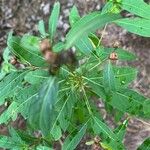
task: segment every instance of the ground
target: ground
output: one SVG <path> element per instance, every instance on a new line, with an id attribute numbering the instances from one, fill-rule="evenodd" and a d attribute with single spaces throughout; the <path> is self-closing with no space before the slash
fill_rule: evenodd
<path id="1" fill-rule="evenodd" d="M 54 2 L 56 0 L 0 0 L 0 50 L 1 54 L 6 45 L 6 41 L 8 32 L 12 30 L 18 35 L 23 35 L 21 34 L 28 33 L 37 34 L 37 24 L 40 19 L 44 19 L 46 21 L 48 18 Z M 132 34 L 114 25 L 108 25 L 104 34 L 102 42 L 106 46 L 112 46 L 115 41 L 119 41 L 121 44 L 120 46 L 124 48 L 134 52 L 139 58 L 134 62 L 130 63 L 131 66 L 137 67 L 139 71 L 137 80 L 133 83 L 132 87 L 138 91 L 144 94 L 145 96 L 150 97 L 150 38 L 143 38 Z M 61 37 L 61 40 L 63 40 L 65 34 L 68 30 L 69 26 L 68 21 L 68 16 L 70 8 L 75 4 L 79 10 L 80 14 L 83 15 L 90 11 L 99 10 L 103 7 L 104 0 L 59 0 L 61 4 L 61 15 L 59 20 L 57 37 Z M 131 120 L 128 128 L 128 132 L 125 139 L 125 143 L 128 150 L 135 150 L 138 144 L 140 144 L 144 139 L 146 137 L 150 136 L 150 122 L 147 120 L 140 121 L 142 120 L 136 118 Z M 17 123 L 13 123 L 17 127 L 25 125 L 22 123 L 22 119 L 19 119 Z M 6 129 L 4 126 L 0 126 L 0 134 L 6 133 Z M 78 148 L 79 150 L 88 149 L 87 147 L 83 147 L 83 141 Z M 0 107 L 0 112 L 3 112 L 4 106 Z M 108 123 L 111 124 L 111 121 L 108 120 Z M 98 34 L 101 35 L 101 30 Z"/>

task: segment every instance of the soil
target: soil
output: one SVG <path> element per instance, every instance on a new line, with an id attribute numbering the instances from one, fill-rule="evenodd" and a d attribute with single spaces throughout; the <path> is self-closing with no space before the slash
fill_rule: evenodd
<path id="1" fill-rule="evenodd" d="M 49 19 L 48 18 L 55 0 L 0 0 L 0 52 L 2 53 L 4 48 L 6 47 L 7 34 L 11 31 L 18 35 L 21 35 L 25 33 L 31 33 L 35 35 L 37 34 L 37 24 L 39 20 L 44 19 L 45 21 Z M 134 35 L 113 24 L 108 26 L 103 34 L 103 39 L 102 41 L 105 46 L 112 46 L 116 40 L 122 44 L 120 46 L 130 51 L 132 51 L 139 57 L 136 61 L 129 63 L 124 63 L 124 65 L 130 65 L 138 68 L 139 72 L 137 79 L 133 84 L 132 87 L 138 91 L 144 94 L 145 96 L 150 97 L 150 38 L 145 38 Z M 61 40 L 63 40 L 65 34 L 69 28 L 68 17 L 70 8 L 75 4 L 79 10 L 81 16 L 90 11 L 100 10 L 103 6 L 104 0 L 60 0 L 61 6 L 61 15 L 59 20 L 57 37 L 61 37 Z M 137 147 L 145 138 L 150 136 L 150 120 L 142 120 L 135 118 L 130 121 L 127 134 L 124 141 L 126 146 L 128 150 L 135 150 Z M 24 123 L 20 118 L 14 123 L 14 126 L 20 128 L 24 128 Z M 86 140 L 83 140 L 77 149 L 80 150 L 86 149 L 84 150 L 92 149 L 88 147 L 85 147 L 84 142 Z M 6 134 L 7 130 L 5 126 L 0 125 L 0 134 Z M 0 107 L 0 113 L 6 108 L 3 106 Z M 102 31 L 99 31 L 98 34 L 101 35 Z M 110 123 L 111 125 L 111 121 L 107 121 Z"/>

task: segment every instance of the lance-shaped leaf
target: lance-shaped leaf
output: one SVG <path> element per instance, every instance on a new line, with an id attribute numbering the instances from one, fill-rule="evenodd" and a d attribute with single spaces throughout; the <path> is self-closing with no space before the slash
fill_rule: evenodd
<path id="1" fill-rule="evenodd" d="M 150 28 L 149 23 L 150 25 L 150 20 L 145 19 L 141 18 L 127 18 L 125 19 L 120 19 L 116 21 L 114 21 L 116 24 L 124 28 L 128 31 L 132 33 L 133 33 L 146 37 L 150 37 Z"/>
<path id="2" fill-rule="evenodd" d="M 146 98 L 138 93 L 132 90 L 128 89 L 121 89 L 117 92 L 113 92 L 112 97 L 109 102 L 109 104 L 113 106 L 115 108 L 123 112 L 126 112 L 132 115 L 138 116 L 141 117 L 146 118 L 148 117 L 149 119 L 149 113 L 144 111 L 143 107 L 144 103 L 145 102 L 147 98 Z M 150 103 L 148 105 L 150 108 Z"/>
<path id="3" fill-rule="evenodd" d="M 54 37 L 56 30 L 59 16 L 60 10 L 60 3 L 58 2 L 57 1 L 54 5 L 51 15 L 49 19 L 49 29 L 50 39 L 52 40 Z"/>
<path id="4" fill-rule="evenodd" d="M 54 149 L 49 147 L 40 145 L 41 146 L 37 146 L 36 149 L 37 150 L 54 150 Z"/>
<path id="5" fill-rule="evenodd" d="M 9 132 L 10 136 L 9 137 L 7 136 L 0 136 L 0 148 L 13 149 L 19 150 L 20 149 L 27 149 L 28 146 L 26 144 L 20 137 L 18 133 L 12 128 L 9 128 Z"/>
<path id="6" fill-rule="evenodd" d="M 18 111 L 16 110 L 18 106 L 18 103 L 14 101 L 10 104 L 10 105 L 0 116 L 0 124 L 4 123 L 7 124 L 8 122 L 8 120 L 9 122 L 11 118 L 14 122 L 16 120 Z"/>
<path id="7" fill-rule="evenodd" d="M 82 37 L 87 36 L 88 36 L 89 33 L 94 32 L 98 29 L 102 28 L 104 25 L 115 20 L 119 19 L 120 17 L 119 15 L 113 14 L 107 14 L 101 15 L 100 12 L 94 12 L 92 13 L 91 13 L 85 16 L 75 23 L 72 28 L 69 32 L 66 37 L 66 49 L 70 48 L 72 46 L 82 38 Z"/>
<path id="8" fill-rule="evenodd" d="M 117 127 L 114 131 L 114 132 L 119 140 L 122 141 L 123 141 L 126 131 L 128 123 L 128 119 L 127 118 L 124 122 L 123 120 L 123 123 Z"/>
<path id="9" fill-rule="evenodd" d="M 62 150 L 74 150 L 79 143 L 83 137 L 86 131 L 87 127 L 87 123 L 85 124 L 84 124 L 82 128 L 77 132 L 77 134 L 72 137 L 72 135 L 70 135 L 66 138 L 62 148 Z"/>
<path id="10" fill-rule="evenodd" d="M 68 93 L 70 94 L 66 94 L 55 104 L 55 108 L 57 112 L 56 111 L 57 116 L 56 114 L 51 130 L 52 131 L 50 131 L 53 136 L 55 137 L 56 131 L 57 128 L 58 130 L 59 131 L 57 124 L 59 123 L 61 128 L 64 130 L 62 131 L 66 131 L 67 127 L 68 128 L 71 118 L 73 110 L 72 108 L 73 108 L 77 99 L 77 96 L 73 93 Z M 63 93 L 60 94 L 63 95 Z M 67 119 L 66 117 L 67 115 Z"/>
<path id="11" fill-rule="evenodd" d="M 121 2 L 121 6 L 123 9 L 128 11 L 134 14 L 147 19 L 150 19 L 150 5 L 146 4 L 143 0 L 122 0 Z"/>
<path id="12" fill-rule="evenodd" d="M 58 86 L 58 84 L 56 80 L 56 77 L 52 76 L 48 78 L 49 79 L 45 81 L 39 92 L 37 97 L 32 101 L 29 110 L 29 122 L 33 128 L 40 129 L 44 135 L 48 135 L 50 134 L 50 130 L 52 122 L 53 114 L 53 106 L 57 98 Z"/>
<path id="13" fill-rule="evenodd" d="M 116 54 L 117 53 L 119 61 L 120 60 L 122 60 L 131 61 L 136 59 L 136 56 L 132 53 L 123 49 L 119 48 L 118 48 L 116 49 L 115 50 Z"/>
<path id="14" fill-rule="evenodd" d="M 122 86 L 126 86 L 130 83 L 136 78 L 137 74 L 137 69 L 129 67 L 116 67 L 114 66 L 113 68 L 116 80 L 116 82 L 117 86 L 122 87 Z"/>
<path id="15" fill-rule="evenodd" d="M 73 26 L 73 24 L 77 22 L 80 18 L 80 16 L 78 10 L 76 6 L 72 6 L 74 7 L 72 8 L 69 16 L 69 21 L 71 26 Z"/>
<path id="16" fill-rule="evenodd" d="M 62 42 L 58 42 L 60 43 L 55 44 L 52 49 L 53 49 L 54 52 L 59 52 L 63 50 L 65 46 L 66 45 Z"/>
<path id="17" fill-rule="evenodd" d="M 49 77 L 49 75 L 48 71 L 42 70 L 43 69 L 39 69 L 37 70 L 31 71 L 28 73 L 26 75 L 24 79 L 26 79 L 24 80 L 28 82 L 28 83 L 36 85 L 36 84 L 40 84 Z"/>
<path id="18" fill-rule="evenodd" d="M 104 136 L 109 138 L 114 141 L 116 140 L 116 137 L 112 130 L 103 122 L 99 119 L 97 117 L 93 117 L 93 121 L 94 121 L 93 125 L 93 129 L 96 134 L 100 134 L 100 133 L 104 134 Z"/>
<path id="19" fill-rule="evenodd" d="M 112 91 L 116 91 L 116 83 L 115 76 L 111 62 L 109 61 L 105 66 L 103 72 L 103 84 L 106 92 Z"/>
<path id="20" fill-rule="evenodd" d="M 44 38 L 48 35 L 47 34 L 45 30 L 45 24 L 43 20 L 40 20 L 38 24 L 38 29 L 43 38 Z"/>
<path id="21" fill-rule="evenodd" d="M 42 67 L 47 66 L 46 62 L 44 58 L 40 53 L 35 50 L 31 50 L 31 46 L 30 48 L 28 47 L 25 48 L 24 46 L 26 45 L 22 44 L 21 43 L 21 39 L 17 37 L 11 36 L 10 36 L 7 44 L 8 44 L 9 49 L 11 49 L 14 54 L 22 61 L 24 62 L 22 63 L 27 63 L 32 65 L 35 66 Z M 30 46 L 29 44 L 28 46 Z"/>
<path id="22" fill-rule="evenodd" d="M 14 92 L 21 84 L 24 77 L 28 71 L 24 71 L 24 72 L 19 71 L 17 72 L 13 72 L 6 76 L 0 83 L 0 104 L 4 104 L 3 103 L 5 99 L 6 98 L 10 96 L 12 94 L 14 94 Z"/>
<path id="23" fill-rule="evenodd" d="M 147 138 L 138 148 L 137 150 L 149 150 L 150 146 L 150 138 Z"/>
<path id="24" fill-rule="evenodd" d="M 93 47 L 92 43 L 88 37 L 89 36 L 85 36 L 81 38 L 80 39 L 80 40 L 75 43 L 75 45 L 77 49 L 78 50 L 83 53 L 87 55 L 88 54 L 95 48 Z M 69 18 L 70 23 L 73 28 L 73 24 L 74 26 L 75 24 L 79 19 L 80 21 L 80 16 L 76 7 L 74 6 L 71 10 Z"/>

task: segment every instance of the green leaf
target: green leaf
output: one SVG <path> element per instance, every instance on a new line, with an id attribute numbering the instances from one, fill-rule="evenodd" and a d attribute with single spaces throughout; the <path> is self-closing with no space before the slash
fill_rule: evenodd
<path id="1" fill-rule="evenodd" d="M 18 103 L 14 101 L 10 104 L 10 105 L 0 116 L 0 124 L 4 123 L 7 124 L 10 118 L 11 120 L 11 117 L 14 122 L 16 120 L 18 111 L 14 110 L 18 107 Z"/>
<path id="2" fill-rule="evenodd" d="M 150 138 L 147 138 L 138 148 L 137 150 L 149 150 L 150 148 Z"/>
<path id="3" fill-rule="evenodd" d="M 109 1 L 110 2 L 107 2 L 103 8 L 101 13 L 104 14 L 111 12 L 112 9 L 114 5 L 113 6 L 113 2 Z"/>
<path id="4" fill-rule="evenodd" d="M 11 53 L 8 47 L 4 49 L 3 56 L 4 61 L 8 63 L 11 57 L 10 54 Z"/>
<path id="5" fill-rule="evenodd" d="M 93 46 L 90 40 L 87 36 L 85 36 L 80 39 L 80 40 L 75 43 L 76 48 L 81 52 L 82 52 L 82 53 L 87 55 L 88 54 L 93 50 Z M 72 27 L 80 18 L 80 16 L 76 7 L 74 6 L 71 10 L 69 18 L 69 20 Z"/>
<path id="6" fill-rule="evenodd" d="M 145 19 L 141 18 L 125 18 L 127 19 L 122 19 L 115 21 L 114 22 L 118 25 L 124 28 L 128 31 L 132 33 L 134 33 L 140 35 L 144 37 L 150 37 L 150 28 L 149 23 L 150 25 L 150 20 Z"/>
<path id="7" fill-rule="evenodd" d="M 56 141 L 60 139 L 62 135 L 62 133 L 61 128 L 57 125 L 55 125 L 55 126 L 51 132 L 51 133 L 53 137 Z"/>
<path id="8" fill-rule="evenodd" d="M 40 20 L 38 24 L 38 29 L 43 38 L 44 38 L 48 35 L 47 34 L 45 30 L 45 24 L 43 20 Z"/>
<path id="9" fill-rule="evenodd" d="M 35 50 L 32 51 L 31 49 L 27 49 L 30 47 L 26 47 L 25 49 L 24 45 L 25 47 L 25 42 L 22 46 L 21 39 L 17 37 L 12 37 L 14 36 L 10 37 L 9 36 L 8 44 L 7 42 L 9 49 L 11 49 L 13 53 L 25 63 L 26 63 L 30 64 L 34 66 L 41 67 L 47 66 L 46 62 L 44 58 L 40 53 Z M 29 48 L 33 47 L 35 46 L 32 46 Z"/>
<path id="10" fill-rule="evenodd" d="M 61 92 L 61 95 L 63 95 L 63 97 L 60 97 L 62 98 L 58 101 L 57 102 L 55 105 L 56 111 L 58 111 L 54 114 L 56 114 L 52 127 L 50 132 L 54 135 L 55 133 L 55 128 L 57 128 L 57 124 L 61 125 L 59 126 L 64 130 L 62 131 L 66 131 L 67 127 L 68 128 L 72 114 L 73 110 L 72 108 L 74 107 L 75 103 L 77 100 L 77 96 L 73 93 L 71 93 L 67 94 L 67 92 L 64 96 Z"/>
<path id="11" fill-rule="evenodd" d="M 122 0 L 121 2 L 121 6 L 123 9 L 128 11 L 134 14 L 147 19 L 150 19 L 150 5 L 146 4 L 143 0 Z"/>
<path id="12" fill-rule="evenodd" d="M 144 114 L 150 115 L 150 108 L 149 110 L 150 104 L 150 99 L 148 99 L 144 102 L 143 106 Z"/>
<path id="13" fill-rule="evenodd" d="M 23 36 L 20 41 L 20 46 L 21 46 L 28 50 L 29 51 L 34 52 L 36 54 L 40 55 L 40 46 L 39 48 L 40 38 L 38 37 L 27 34 L 26 34 L 24 35 Z"/>
<path id="14" fill-rule="evenodd" d="M 79 143 L 83 137 L 85 133 L 87 128 L 87 124 L 84 124 L 83 126 L 77 133 L 73 138 L 71 138 L 72 136 L 71 135 L 66 138 L 62 148 L 62 150 L 74 150 Z"/>
<path id="15" fill-rule="evenodd" d="M 12 128 L 9 128 L 9 133 L 11 137 L 4 136 L 0 136 L 0 146 L 1 148 L 12 149 L 18 150 L 23 149 L 27 149 L 27 145 L 25 143 L 20 137 L 16 131 Z"/>
<path id="16" fill-rule="evenodd" d="M 91 13 L 85 16 L 75 23 L 72 28 L 69 32 L 66 37 L 66 49 L 70 48 L 72 46 L 82 38 L 82 37 L 87 36 L 88 36 L 89 33 L 94 32 L 98 29 L 102 28 L 104 25 L 115 20 L 119 19 L 120 17 L 120 15 L 112 14 L 106 14 L 102 15 L 98 12 L 94 12 L 92 13 Z"/>
<path id="17" fill-rule="evenodd" d="M 90 53 L 94 48 L 90 40 L 86 35 L 85 37 L 83 37 L 78 41 L 75 43 L 75 45 L 79 51 L 86 55 Z"/>
<path id="18" fill-rule="evenodd" d="M 53 150 L 53 149 L 46 146 L 45 146 L 39 145 L 41 146 L 37 146 L 36 149 L 37 150 Z"/>
<path id="19" fill-rule="evenodd" d="M 108 136 L 111 140 L 115 141 L 116 139 L 116 137 L 112 130 L 104 123 L 96 117 L 93 117 L 94 124 L 93 125 L 93 129 L 97 135 L 98 134 L 103 133 L 107 138 Z"/>
<path id="20" fill-rule="evenodd" d="M 15 99 L 14 99 L 18 104 L 18 105 L 14 110 L 15 112 L 19 112 L 25 119 L 28 118 L 29 108 L 31 103 L 38 95 L 39 86 L 35 85 L 31 86 L 23 88 L 22 88 L 16 92 L 15 97 Z"/>
<path id="21" fill-rule="evenodd" d="M 57 1 L 54 5 L 51 15 L 49 19 L 49 29 L 50 39 L 52 40 L 54 37 L 56 31 L 57 25 L 58 20 L 60 11 L 60 3 L 58 2 Z"/>
<path id="22" fill-rule="evenodd" d="M 73 6 L 73 7 L 70 12 L 69 19 L 70 25 L 73 26 L 73 24 L 77 22 L 80 18 L 80 16 L 78 10 L 76 6 Z"/>
<path id="23" fill-rule="evenodd" d="M 126 131 L 128 123 L 128 119 L 125 120 L 125 121 L 114 130 L 114 132 L 120 141 L 123 141 Z"/>
<path id="24" fill-rule="evenodd" d="M 105 66 L 103 72 L 103 84 L 106 92 L 115 91 L 116 91 L 116 85 L 115 76 L 111 62 L 109 61 Z"/>
<path id="25" fill-rule="evenodd" d="M 137 77 L 137 69 L 129 67 L 117 67 L 113 66 L 113 68 L 116 80 L 116 85 L 119 87 L 126 86 L 131 82 Z"/>
<path id="26" fill-rule="evenodd" d="M 136 56 L 132 53 L 123 49 L 119 48 L 118 48 L 116 49 L 115 50 L 116 54 L 117 53 L 119 61 L 120 60 L 122 60 L 131 61 L 136 59 Z"/>
<path id="27" fill-rule="evenodd" d="M 29 110 L 29 122 L 33 128 L 40 129 L 45 136 L 50 134 L 50 130 L 52 122 L 53 116 L 53 107 L 55 102 L 57 98 L 58 88 L 58 84 L 56 80 L 56 77 L 51 76 L 45 81 L 40 90 L 37 97 L 33 100 L 32 101 Z"/>
<path id="28" fill-rule="evenodd" d="M 40 69 L 32 71 L 31 71 L 25 75 L 25 78 L 24 76 L 25 81 L 26 81 L 31 84 L 35 85 L 36 84 L 40 84 L 49 77 L 49 73 L 47 71 Z"/>
<path id="29" fill-rule="evenodd" d="M 58 42 L 60 43 L 55 44 L 52 49 L 53 49 L 54 52 L 59 52 L 63 50 L 65 46 L 66 45 L 62 42 Z"/>
<path id="30" fill-rule="evenodd" d="M 19 146 L 20 148 L 20 144 L 14 142 L 11 137 L 4 136 L 0 136 L 0 148 L 5 148 L 9 149 L 16 148 L 16 150 Z M 19 150 L 19 149 L 18 148 L 18 150 Z"/>
<path id="31" fill-rule="evenodd" d="M 140 117 L 145 118 L 149 117 L 149 113 L 145 112 L 145 114 L 143 108 L 144 103 L 146 100 L 146 98 L 138 93 L 132 90 L 128 89 L 121 89 L 117 92 L 113 92 L 112 97 L 109 101 L 109 104 L 113 106 L 115 108 L 123 112 L 126 112 L 132 115 L 134 115 Z M 150 103 L 149 104 L 150 106 Z"/>
<path id="32" fill-rule="evenodd" d="M 0 92 L 1 90 L 0 95 L 0 104 L 3 104 L 5 99 L 6 98 L 10 96 L 10 95 L 13 96 L 10 94 L 14 94 L 14 92 L 21 84 L 24 77 L 28 71 L 28 70 L 26 71 L 22 71 L 24 72 L 19 71 L 17 72 L 13 72 L 6 76 L 0 83 Z"/>

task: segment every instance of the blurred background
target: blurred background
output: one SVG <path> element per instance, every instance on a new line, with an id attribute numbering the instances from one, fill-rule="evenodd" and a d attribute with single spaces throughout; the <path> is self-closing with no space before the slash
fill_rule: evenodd
<path id="1" fill-rule="evenodd" d="M 13 30 L 16 35 L 22 35 L 26 33 L 30 33 L 36 35 L 38 35 L 37 29 L 37 25 L 39 20 L 44 19 L 44 21 L 47 21 L 53 5 L 56 0 L 0 0 L 0 64 L 2 60 L 1 56 L 3 51 L 6 46 L 6 42 L 8 33 Z M 108 25 L 104 33 L 104 36 L 102 41 L 103 45 L 109 47 L 113 45 L 117 40 L 120 44 L 120 47 L 127 49 L 133 52 L 137 55 L 138 59 L 136 61 L 128 63 L 126 61 L 123 65 L 129 65 L 138 68 L 139 71 L 137 79 L 133 84 L 132 87 L 146 96 L 150 98 L 150 38 L 145 38 L 129 33 L 125 30 L 113 24 Z M 69 29 L 68 15 L 70 10 L 73 5 L 76 5 L 78 9 L 81 16 L 82 16 L 92 11 L 101 10 L 105 3 L 105 0 L 58 0 L 61 4 L 61 12 L 58 25 L 58 29 L 57 36 L 62 40 L 64 39 L 65 35 Z M 150 136 L 150 121 L 146 120 L 142 121 L 136 118 L 131 120 L 129 124 L 128 131 L 125 139 L 125 143 L 127 147 L 127 149 L 131 150 L 135 150 L 137 146 L 145 139 L 143 138 Z M 19 118 L 17 121 L 12 123 L 15 126 L 19 128 L 24 128 L 25 125 L 23 120 Z M 0 125 L 0 134 L 7 134 L 6 126 Z M 83 141 L 77 149 L 81 150 L 89 148 L 81 146 L 85 144 Z M 110 117 L 106 120 L 110 126 L 113 124 Z M 5 109 L 3 105 L 0 108 L 0 113 Z M 101 36 L 102 31 L 97 31 L 97 35 Z M 129 14 L 125 12 L 125 15 L 131 15 Z M 150 3 L 150 2 L 150 1 L 146 1 Z"/>

